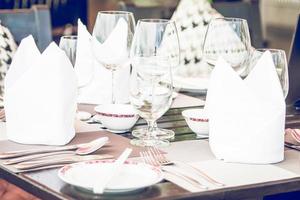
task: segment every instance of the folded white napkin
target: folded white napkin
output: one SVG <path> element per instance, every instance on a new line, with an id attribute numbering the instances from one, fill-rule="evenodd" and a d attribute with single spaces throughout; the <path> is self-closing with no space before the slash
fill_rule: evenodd
<path id="1" fill-rule="evenodd" d="M 118 63 L 124 64 L 127 58 L 127 39 L 128 29 L 126 20 L 121 19 L 105 42 L 102 44 L 95 38 L 91 36 L 86 27 L 79 19 L 78 22 L 78 33 L 77 50 L 75 68 L 79 83 L 79 88 L 78 103 L 89 103 L 94 104 L 111 103 L 111 98 L 112 86 L 111 79 L 112 75 L 110 70 L 106 69 L 99 61 L 105 63 L 109 63 L 112 59 Z M 116 102 L 121 103 L 129 102 L 129 78 L 130 68 L 129 64 L 127 64 L 115 72 L 114 81 L 114 91 Z"/>
<path id="2" fill-rule="evenodd" d="M 257 163 L 261 164 L 278 162 L 284 160 L 284 137 L 285 115 L 285 103 L 282 90 L 270 52 L 266 52 L 261 58 L 246 79 L 242 80 L 236 72 L 220 57 L 211 75 L 209 87 L 206 102 L 206 107 L 209 117 L 209 125 L 210 145 L 211 149 L 217 158 L 230 162 L 253 163 Z"/>
<path id="3" fill-rule="evenodd" d="M 30 144 L 63 145 L 69 142 L 75 135 L 74 123 L 76 110 L 77 81 L 75 72 L 67 56 L 54 42 L 49 45 L 45 51 L 41 54 L 37 48 L 32 36 L 27 36 L 21 43 L 15 55 L 6 77 L 5 82 L 5 95 L 4 99 L 7 124 L 7 136 L 10 140 L 21 143 Z"/>

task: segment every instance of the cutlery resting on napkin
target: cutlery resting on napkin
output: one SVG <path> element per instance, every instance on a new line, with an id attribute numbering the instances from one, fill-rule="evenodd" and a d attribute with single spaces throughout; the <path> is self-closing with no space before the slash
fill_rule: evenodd
<path id="1" fill-rule="evenodd" d="M 71 63 L 65 53 L 53 42 L 49 45 L 43 53 L 40 53 L 31 34 L 22 40 L 14 57 L 6 76 L 5 83 L 5 94 L 4 98 L 7 134 L 8 139 L 19 143 L 28 144 L 63 145 L 68 143 L 75 135 L 75 130 L 74 126 L 76 109 L 77 85 L 76 75 Z"/>
<path id="2" fill-rule="evenodd" d="M 211 75 L 209 87 L 206 100 L 206 107 L 209 118 L 209 143 L 212 151 L 217 158 L 229 162 L 234 162 L 260 164 L 275 163 L 284 160 L 284 138 L 285 116 L 285 103 L 280 83 L 278 77 L 270 52 L 266 51 L 247 77 L 243 80 L 232 68 L 228 63 L 221 58 L 218 61 Z"/>

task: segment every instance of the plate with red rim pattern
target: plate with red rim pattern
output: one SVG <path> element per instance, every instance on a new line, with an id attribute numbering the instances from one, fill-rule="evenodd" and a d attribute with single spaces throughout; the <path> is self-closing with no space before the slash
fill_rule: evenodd
<path id="1" fill-rule="evenodd" d="M 126 161 L 123 165 L 120 174 L 116 176 L 108 183 L 104 193 L 115 193 L 130 192 L 139 190 L 153 185 L 162 181 L 163 179 L 163 173 L 159 168 L 149 165 L 143 163 Z M 95 160 L 91 161 L 82 162 L 66 165 L 59 170 L 58 173 L 59 178 L 65 182 L 76 187 L 91 191 L 92 193 L 95 181 L 101 181 L 101 176 L 109 172 L 115 160 Z"/>

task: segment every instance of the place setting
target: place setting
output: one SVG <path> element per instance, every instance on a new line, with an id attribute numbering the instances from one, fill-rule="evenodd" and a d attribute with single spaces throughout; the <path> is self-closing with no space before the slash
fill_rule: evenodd
<path id="1" fill-rule="evenodd" d="M 257 191 L 276 191 L 280 184 L 291 183 L 300 179 L 300 169 L 293 155 L 300 150 L 300 128 L 287 126 L 293 117 L 288 112 L 286 101 L 291 83 L 286 52 L 280 49 L 258 48 L 253 47 L 247 20 L 240 18 L 224 17 L 213 10 L 204 13 L 214 15 L 207 19 L 205 15 L 195 19 L 190 25 L 196 28 L 200 26 L 205 30 L 201 35 L 201 41 L 195 40 L 195 44 L 184 43 L 182 33 L 185 29 L 191 32 L 189 25 L 172 19 L 135 18 L 134 13 L 124 10 L 98 11 L 93 26 L 76 16 L 77 25 L 76 32 L 60 37 L 59 43 L 51 42 L 42 52 L 34 35 L 28 35 L 21 40 L 5 76 L 3 97 L 0 95 L 0 121 L 5 127 L 4 140 L 0 140 L 0 166 L 1 178 L 14 177 L 19 188 L 24 181 L 32 190 L 47 192 L 47 199 L 119 199 L 177 199 L 209 197 L 215 194 L 223 197 L 246 190 L 250 192 L 241 197 L 253 198 Z M 37 198 L 44 198 L 37 191 Z"/>

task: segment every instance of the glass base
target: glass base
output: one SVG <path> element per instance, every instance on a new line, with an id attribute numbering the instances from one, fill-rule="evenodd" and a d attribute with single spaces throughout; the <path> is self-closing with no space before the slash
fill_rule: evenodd
<path id="1" fill-rule="evenodd" d="M 158 147 L 162 147 L 169 146 L 169 144 L 170 144 L 168 140 L 151 139 L 146 139 L 148 140 L 142 139 L 132 139 L 130 142 L 132 145 L 146 147 L 154 147 L 152 146 Z"/>
<path id="2" fill-rule="evenodd" d="M 155 136 L 160 140 L 169 140 L 174 139 L 175 135 L 175 132 L 171 130 L 158 128 L 155 128 L 154 131 Z M 139 138 L 141 139 L 146 137 L 147 132 L 147 128 L 143 128 L 135 130 L 132 131 L 132 135 L 137 138 Z"/>

